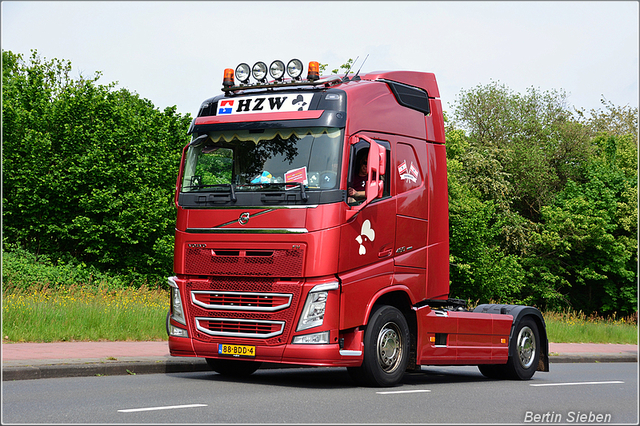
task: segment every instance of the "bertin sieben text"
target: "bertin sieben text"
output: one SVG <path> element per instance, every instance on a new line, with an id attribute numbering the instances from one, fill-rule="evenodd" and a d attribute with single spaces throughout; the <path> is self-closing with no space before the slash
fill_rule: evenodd
<path id="1" fill-rule="evenodd" d="M 535 413 L 531 411 L 526 411 L 524 419 L 524 423 L 603 423 L 610 423 L 612 418 L 611 413 L 595 413 L 591 411 L 587 413 L 579 411 L 570 411 L 565 415 L 551 411 L 544 413 Z"/>

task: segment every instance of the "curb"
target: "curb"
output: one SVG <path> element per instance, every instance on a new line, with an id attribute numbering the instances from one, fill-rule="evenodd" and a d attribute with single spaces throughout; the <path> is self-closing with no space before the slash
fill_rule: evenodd
<path id="1" fill-rule="evenodd" d="M 33 365 L 2 367 L 2 381 L 8 381 L 53 378 L 99 376 L 150 374 L 175 373 L 206 371 L 211 371 L 206 362 L 203 358 L 180 360 L 170 360 L 160 359 L 155 361 L 151 360 L 120 362 L 89 362 L 81 363 Z"/>
<path id="2" fill-rule="evenodd" d="M 204 358 L 180 358 L 172 359 L 160 358 L 155 360 L 100 362 L 92 362 L 57 364 L 26 365 L 20 366 L 2 366 L 2 381 L 10 381 L 70 377 L 106 376 L 148 374 L 163 374 L 211 371 Z M 551 355 L 549 359 L 550 363 L 599 363 L 622 362 L 637 362 L 637 354 L 567 354 Z M 265 364 L 262 368 L 292 368 L 288 365 Z"/>

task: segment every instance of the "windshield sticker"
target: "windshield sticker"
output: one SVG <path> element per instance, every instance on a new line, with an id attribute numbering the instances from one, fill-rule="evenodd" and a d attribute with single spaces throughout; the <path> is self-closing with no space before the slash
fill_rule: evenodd
<path id="1" fill-rule="evenodd" d="M 419 173 L 411 161 L 409 168 L 407 170 L 406 159 L 398 166 L 398 170 L 401 180 L 411 181 L 416 184 Z"/>
<path id="2" fill-rule="evenodd" d="M 307 170 L 306 166 L 300 168 L 287 171 L 284 176 L 286 183 L 292 182 L 296 182 L 301 183 L 304 185 L 308 185 L 307 174 Z M 292 189 L 298 186 L 287 186 L 286 189 Z"/>
<path id="3" fill-rule="evenodd" d="M 355 238 L 359 245 L 359 255 L 366 255 L 366 249 L 363 243 L 367 241 L 367 238 L 370 242 L 375 240 L 375 231 L 371 228 L 371 224 L 368 219 L 363 222 L 361 229 L 361 235 L 359 235 Z"/>
<path id="4" fill-rule="evenodd" d="M 251 96 L 228 99 L 221 99 L 218 103 L 217 115 L 233 115 L 249 113 L 291 112 L 294 111 L 308 111 L 313 94 L 299 94 L 297 95 L 273 95 Z"/>

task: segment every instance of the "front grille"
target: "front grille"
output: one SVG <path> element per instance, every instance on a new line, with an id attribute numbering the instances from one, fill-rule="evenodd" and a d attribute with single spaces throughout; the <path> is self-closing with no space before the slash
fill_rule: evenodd
<path id="1" fill-rule="evenodd" d="M 250 250 L 224 250 L 204 248 L 187 248 L 185 255 L 185 273 L 197 275 L 231 276 L 296 277 L 302 276 L 304 252 L 300 249 Z"/>
<path id="2" fill-rule="evenodd" d="M 272 312 L 287 308 L 291 304 L 292 294 L 266 293 L 236 292 L 214 291 L 199 291 L 195 290 L 191 292 L 193 303 L 206 309 L 219 310 L 233 310 L 256 311 Z"/>
<path id="3" fill-rule="evenodd" d="M 302 282 L 297 280 L 255 277 L 216 277 L 209 280 L 190 280 L 185 283 L 186 296 L 185 313 L 191 318 L 190 325 L 191 336 L 203 342 L 219 342 L 220 337 L 239 338 L 247 339 L 243 344 L 278 345 L 289 336 L 295 326 L 295 312 L 300 302 Z"/>
<path id="4" fill-rule="evenodd" d="M 219 318 L 208 318 L 196 317 L 196 328 L 205 333 L 214 336 L 239 337 L 248 338 L 260 338 L 265 339 L 277 336 L 283 333 L 285 321 L 250 320 Z"/>

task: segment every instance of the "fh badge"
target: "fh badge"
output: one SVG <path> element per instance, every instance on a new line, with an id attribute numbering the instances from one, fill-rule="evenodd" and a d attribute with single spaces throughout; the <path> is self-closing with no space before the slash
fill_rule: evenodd
<path id="1" fill-rule="evenodd" d="M 359 245 L 359 254 L 362 255 L 366 254 L 366 249 L 363 243 L 367 241 L 367 238 L 370 242 L 375 240 L 375 231 L 371 228 L 371 224 L 369 220 L 365 220 L 362 225 L 361 230 L 361 234 L 355 238 Z"/>

